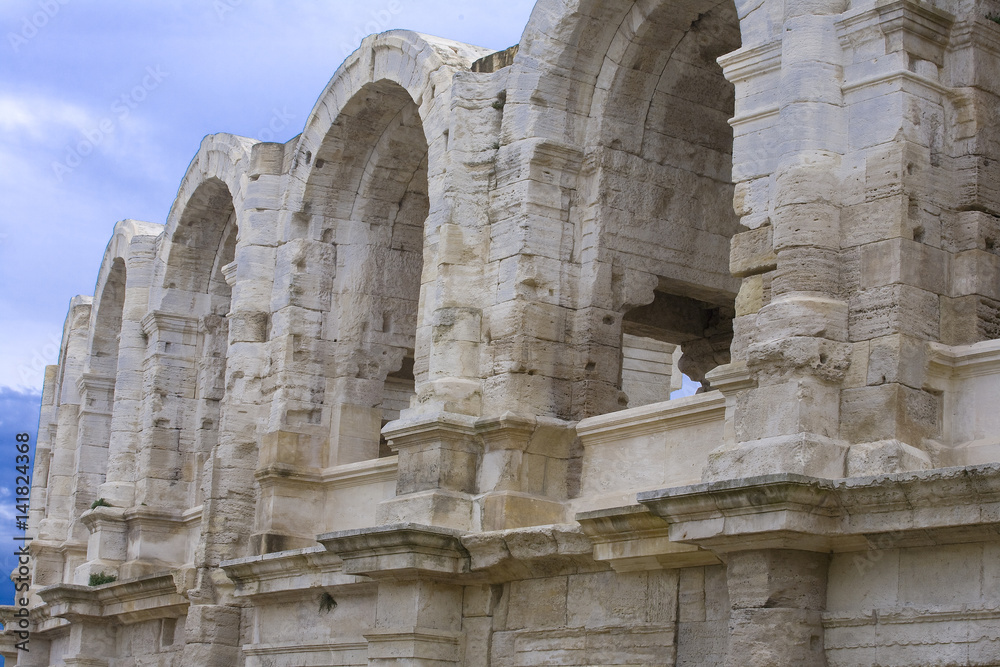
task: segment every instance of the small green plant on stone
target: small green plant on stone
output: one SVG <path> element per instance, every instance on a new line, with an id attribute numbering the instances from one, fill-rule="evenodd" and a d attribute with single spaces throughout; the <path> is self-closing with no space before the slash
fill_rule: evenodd
<path id="1" fill-rule="evenodd" d="M 320 613 L 328 613 L 337 607 L 337 603 L 330 593 L 326 592 L 323 592 L 320 597 L 319 602 L 319 609 Z"/>
<path id="2" fill-rule="evenodd" d="M 115 582 L 118 576 L 105 573 L 104 571 L 99 573 L 92 573 L 89 577 L 89 586 L 97 586 Z"/>
<path id="3" fill-rule="evenodd" d="M 1000 13 L 991 13 L 986 15 L 986 18 L 991 21 L 996 22 L 994 23 L 1000 24 Z"/>
<path id="4" fill-rule="evenodd" d="M 495 141 L 491 144 L 490 148 L 493 150 L 499 150 L 501 144 L 497 141 Z"/>
<path id="5" fill-rule="evenodd" d="M 103 498 L 99 498 L 91 504 L 90 509 L 94 509 L 98 507 L 111 507 L 112 505 L 107 501 Z"/>

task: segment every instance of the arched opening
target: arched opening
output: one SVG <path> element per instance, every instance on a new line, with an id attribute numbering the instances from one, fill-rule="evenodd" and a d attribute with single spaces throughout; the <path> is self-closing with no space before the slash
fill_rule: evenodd
<path id="1" fill-rule="evenodd" d="M 733 132 L 728 122 L 734 115 L 735 89 L 724 77 L 717 58 L 741 47 L 739 21 L 732 1 L 707 0 L 679 7 L 673 2 L 659 2 L 654 8 L 634 3 L 625 15 L 603 64 L 592 106 L 583 192 L 586 205 L 580 210 L 582 261 L 610 264 L 612 302 L 623 320 L 618 385 L 623 391 L 617 407 L 633 407 L 669 397 L 669 390 L 649 391 L 656 382 L 675 382 L 680 371 L 707 389 L 706 373 L 729 361 L 738 282 L 729 272 L 729 242 L 739 228 L 739 217 L 734 213 L 732 171 Z M 671 346 L 680 346 L 679 358 Z"/>
<path id="2" fill-rule="evenodd" d="M 100 293 L 95 296 L 92 330 L 86 369 L 79 381 L 81 403 L 79 416 L 74 489 L 76 516 L 88 509 L 97 498 L 98 489 L 106 480 L 110 442 L 112 437 L 112 423 L 126 287 L 126 267 L 124 259 L 116 257 L 112 260 Z"/>
<path id="3" fill-rule="evenodd" d="M 417 106 L 404 88 L 384 79 L 363 87 L 342 110 L 316 155 L 307 200 L 311 208 L 311 235 L 335 246 L 336 266 L 332 287 L 327 342 L 331 349 L 325 374 L 330 381 L 327 399 L 331 407 L 331 466 L 392 455 L 380 433 L 382 425 L 397 418 L 413 397 L 416 376 L 426 372 L 427 360 L 416 357 L 416 335 L 423 267 L 424 225 L 429 209 L 428 184 L 428 147 Z"/>
<path id="4" fill-rule="evenodd" d="M 159 397 L 145 419 L 149 431 L 143 435 L 145 457 L 139 466 L 147 481 L 136 502 L 154 498 L 159 506 L 182 510 L 199 505 L 203 501 L 202 484 L 205 464 L 217 441 L 221 402 L 224 394 L 231 288 L 230 283 L 235 277 L 235 253 L 238 231 L 232 195 L 224 182 L 217 178 L 209 178 L 198 186 L 187 202 L 174 232 L 170 239 L 159 309 L 147 327 L 153 354 L 146 382 L 154 386 Z"/>
<path id="5" fill-rule="evenodd" d="M 125 297 L 126 277 L 125 260 L 117 256 L 112 262 L 102 293 L 98 295 L 97 308 L 91 352 L 89 359 L 90 371 L 101 376 L 113 378 L 117 370 L 119 346 Z M 113 401 L 113 387 L 111 397 Z"/>

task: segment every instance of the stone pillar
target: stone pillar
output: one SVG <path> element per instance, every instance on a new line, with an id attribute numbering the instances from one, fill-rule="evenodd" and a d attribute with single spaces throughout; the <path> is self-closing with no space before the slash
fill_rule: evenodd
<path id="1" fill-rule="evenodd" d="M 804 667 L 826 667 L 822 615 L 826 602 L 828 555 L 811 552 L 773 549 L 736 552 L 728 554 L 727 581 L 731 605 L 728 648 L 725 665 L 729 667 L 769 667 L 775 665 L 794 665 Z"/>
<path id="2" fill-rule="evenodd" d="M 62 662 L 67 667 L 109 667 L 116 654 L 116 642 L 117 628 L 115 624 L 96 616 L 72 618 L 66 648 Z"/>
<path id="3" fill-rule="evenodd" d="M 156 236 L 136 236 L 131 239 L 126 268 L 126 280 L 114 391 L 114 403 L 110 427 L 107 469 L 104 481 L 97 494 L 116 507 L 132 507 L 135 498 L 136 452 L 142 429 L 143 377 L 143 366 L 146 355 L 147 341 L 141 322 L 148 311 L 149 288 L 153 280 Z"/>
<path id="4" fill-rule="evenodd" d="M 377 510 L 377 524 L 393 524 L 406 521 L 471 531 L 479 521 L 473 510 L 477 471 L 482 454 L 482 445 L 477 436 L 474 418 L 456 414 L 440 414 L 433 420 L 423 417 L 411 421 L 401 420 L 388 424 L 385 431 L 390 448 L 399 454 L 396 496 L 381 502 Z"/>
<path id="5" fill-rule="evenodd" d="M 232 290 L 225 372 L 217 442 L 209 454 L 203 484 L 204 498 L 199 542 L 195 550 L 196 583 L 188 593 L 191 602 L 185 626 L 186 640 L 183 664 L 228 665 L 236 663 L 240 644 L 241 608 L 233 599 L 233 584 L 218 566 L 222 561 L 262 552 L 261 532 L 255 533 L 255 505 L 258 501 L 254 474 L 260 464 L 258 424 L 265 423 L 269 393 L 261 391 L 267 367 L 267 316 L 260 306 L 272 292 L 273 284 L 267 277 L 275 274 L 275 229 L 279 228 L 280 174 L 283 161 L 283 145 L 267 143 L 253 145 L 249 178 L 240 219 L 240 238 L 235 251 L 235 274 L 229 269 Z"/>
<path id="6" fill-rule="evenodd" d="M 58 381 L 59 366 L 52 365 L 45 367 L 45 378 L 43 388 L 38 433 L 33 464 L 31 498 L 29 513 L 28 535 L 39 536 L 40 523 L 46 518 L 49 492 L 48 487 L 52 454 L 53 441 L 56 433 L 56 408 L 55 403 Z"/>
<path id="7" fill-rule="evenodd" d="M 239 655 L 241 611 L 238 607 L 222 605 L 200 604 L 192 604 L 188 611 L 185 626 L 185 639 L 182 663 L 186 665 L 196 665 L 208 667 L 228 667 L 239 663 Z"/>
<path id="8" fill-rule="evenodd" d="M 846 55 L 844 99 L 851 115 L 849 164 L 864 166 L 845 193 L 848 199 L 841 215 L 845 266 L 852 269 L 844 288 L 850 292 L 850 336 L 852 343 L 852 367 L 841 398 L 842 437 L 851 444 L 846 473 L 849 477 L 932 467 L 933 440 L 940 438 L 941 396 L 925 390 L 928 342 L 942 340 L 942 324 L 952 320 L 940 309 L 952 289 L 963 294 L 960 263 L 949 262 L 947 244 L 954 227 L 955 189 L 945 185 L 954 182 L 948 151 L 950 93 L 943 87 L 940 75 L 954 17 L 925 3 L 896 0 L 844 18 L 837 26 Z"/>
<path id="9" fill-rule="evenodd" d="M 675 367 L 674 362 L 680 351 L 677 345 L 649 338 L 624 333 L 622 351 L 622 389 L 628 397 L 628 407 L 636 407 L 669 400 L 672 391 L 681 387 L 681 371 Z"/>
<path id="10" fill-rule="evenodd" d="M 124 509 L 100 506 L 86 512 L 80 519 L 90 532 L 87 549 L 87 561 L 74 571 L 73 584 L 87 585 L 91 574 L 104 573 L 124 578 L 119 571 L 119 566 L 127 559 L 128 543 L 127 527 L 123 518 Z"/>
<path id="11" fill-rule="evenodd" d="M 847 145 L 847 122 L 841 95 L 842 55 L 834 21 L 847 6 L 846 0 L 820 0 L 808 3 L 787 0 L 779 52 L 764 45 L 736 57 L 727 55 L 726 74 L 737 83 L 737 117 L 744 117 L 761 96 L 751 98 L 745 82 L 753 77 L 772 86 L 778 113 L 768 139 L 779 142 L 772 163 L 756 170 L 748 162 L 751 145 L 737 137 L 734 159 L 734 178 L 742 181 L 737 190 L 737 210 L 753 228 L 733 241 L 733 270 L 746 276 L 737 302 L 736 359 L 744 358 L 756 386 L 745 390 L 737 400 L 734 447 L 724 446 L 712 454 L 703 476 L 707 479 L 735 478 L 774 472 L 788 472 L 825 477 L 843 477 L 847 450 L 840 433 L 840 386 L 850 363 L 847 302 L 841 292 L 840 233 L 841 179 L 840 168 Z M 770 213 L 771 229 L 748 209 L 748 196 Z M 749 176 L 773 166 L 770 178 L 750 180 Z M 745 247 L 751 257 L 750 266 L 738 266 Z M 769 302 L 762 306 L 760 294 L 767 283 Z M 767 189 L 763 198 L 754 190 Z"/>
<path id="12" fill-rule="evenodd" d="M 576 324 L 573 311 L 565 306 L 575 302 L 578 275 L 567 268 L 572 258 L 574 226 L 567 218 L 569 203 L 583 156 L 575 147 L 535 137 L 502 146 L 497 158 L 498 181 L 490 206 L 499 213 L 491 226 L 487 269 L 498 283 L 489 290 L 496 297 L 485 313 L 485 327 L 489 333 L 487 354 L 491 364 L 484 382 L 484 416 L 496 416 L 508 412 L 524 416 L 549 416 L 572 419 L 580 406 L 596 401 L 605 405 L 604 395 L 610 392 L 612 406 L 618 406 L 619 390 L 614 381 L 607 385 L 595 378 L 613 376 L 617 382 L 620 366 L 620 316 L 600 308 L 574 313 L 587 324 Z M 573 396 L 583 387 L 587 396 Z"/>
<path id="13" fill-rule="evenodd" d="M 483 410 L 483 391 L 480 359 L 483 342 L 484 310 L 493 299 L 482 299 L 490 290 L 482 267 L 486 265 L 491 233 L 488 189 L 492 173 L 483 167 L 483 150 L 498 131 L 503 112 L 491 106 L 506 80 L 499 74 L 484 82 L 483 77 L 447 69 L 435 84 L 442 110 L 447 101 L 472 90 L 473 104 L 451 105 L 449 112 L 426 117 L 423 129 L 428 145 L 428 197 L 430 206 L 424 233 L 424 256 L 417 323 L 415 356 L 416 398 L 409 414 L 431 414 L 441 412 L 478 416 Z"/>
<path id="14" fill-rule="evenodd" d="M 135 504 L 183 509 L 187 501 L 187 483 L 191 482 L 193 470 L 185 469 L 181 438 L 182 432 L 194 413 L 196 366 L 199 324 L 196 315 L 153 311 L 142 319 L 142 328 L 148 340 L 149 353 L 144 363 L 142 422 L 137 458 L 137 482 Z"/>
<path id="15" fill-rule="evenodd" d="M 77 432 L 79 423 L 80 397 L 77 382 L 85 369 L 87 340 L 91 308 L 91 298 L 77 296 L 71 302 L 64 332 L 62 348 L 60 354 L 62 362 L 54 399 L 56 425 L 52 436 L 47 483 L 45 517 L 39 522 L 37 537 L 43 540 L 59 542 L 67 539 L 81 547 L 86 538 L 82 524 L 75 536 L 70 533 L 76 516 L 73 492 L 76 463 Z"/>
<path id="16" fill-rule="evenodd" d="M 77 435 L 77 450 L 73 492 L 76 518 L 89 508 L 98 497 L 97 493 L 105 477 L 108 459 L 108 443 L 110 436 L 110 426 L 115 390 L 115 378 L 91 373 L 83 373 L 77 381 L 81 402 Z"/>
<path id="17" fill-rule="evenodd" d="M 484 270 L 492 248 L 488 190 L 492 172 L 482 168 L 484 147 L 499 133 L 503 110 L 492 106 L 504 85 L 506 73 L 488 76 L 458 72 L 447 85 L 468 93 L 477 102 L 452 109 L 449 126 L 423 127 L 431 153 L 440 155 L 428 165 L 449 164 L 447 173 L 428 173 L 430 211 L 425 223 L 424 258 L 414 354 L 415 400 L 382 430 L 390 448 L 399 455 L 399 473 L 396 497 L 380 503 L 376 517 L 379 524 L 409 521 L 468 530 L 480 521 L 473 504 L 482 444 L 475 431 L 475 420 L 484 411 L 482 353 L 490 333 L 485 313 L 496 301 Z M 511 322 L 502 318 L 495 321 L 507 331 Z M 494 399 L 489 410 L 502 410 L 502 406 Z M 506 336 L 497 328 L 496 336 Z"/>
<path id="18" fill-rule="evenodd" d="M 375 629 L 364 636 L 368 643 L 368 665 L 380 667 L 438 667 L 464 664 L 462 652 L 463 643 L 462 617 L 464 588 L 460 582 L 460 575 L 468 570 L 468 557 L 459 539 L 460 532 L 410 524 L 397 525 L 327 534 L 318 538 L 327 549 L 344 559 L 344 574 L 363 574 L 379 581 Z"/>

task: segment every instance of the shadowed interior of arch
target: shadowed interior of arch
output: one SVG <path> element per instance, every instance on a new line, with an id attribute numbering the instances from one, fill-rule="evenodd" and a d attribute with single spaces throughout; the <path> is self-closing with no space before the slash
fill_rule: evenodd
<path id="1" fill-rule="evenodd" d="M 139 495 L 157 494 L 156 503 L 181 509 L 195 507 L 203 501 L 202 483 L 207 460 L 218 439 L 221 401 L 225 392 L 226 359 L 228 343 L 228 316 L 231 305 L 231 281 L 235 276 L 235 252 L 238 230 L 233 198 L 227 185 L 219 178 L 209 178 L 199 185 L 187 202 L 170 242 L 163 285 L 164 289 L 160 310 L 184 316 L 186 339 L 193 343 L 164 351 L 176 356 L 188 379 L 176 385 L 177 394 L 173 395 L 173 383 L 167 383 L 170 400 L 191 404 L 183 422 L 157 417 L 151 426 L 159 432 L 143 450 L 148 464 L 160 479 Z M 153 460 L 168 461 L 167 465 L 152 465 Z M 194 388 L 193 396 L 184 391 L 185 386 Z M 158 442 L 166 442 L 169 453 Z"/>
<path id="2" fill-rule="evenodd" d="M 426 372 L 427 360 L 415 357 L 426 219 L 428 214 L 428 147 L 418 109 L 407 91 L 395 83 L 383 80 L 363 87 L 344 107 L 316 154 L 307 191 L 306 208 L 310 236 L 335 245 L 337 258 L 330 303 L 331 317 L 326 339 L 331 351 L 324 371 L 331 384 L 326 399 L 331 406 L 331 440 L 336 451 L 329 463 L 348 463 L 392 454 L 379 434 L 382 426 L 407 407 L 414 392 L 415 378 Z"/>
<path id="3" fill-rule="evenodd" d="M 623 368 L 620 381 L 630 407 L 669 398 L 670 380 L 658 391 L 649 391 L 653 380 L 681 372 L 707 387 L 705 373 L 728 361 L 738 282 L 729 272 L 729 242 L 740 226 L 733 208 L 732 160 L 733 134 L 728 122 L 734 113 L 734 88 L 725 78 L 716 58 L 741 47 L 739 24 L 732 1 L 707 0 L 677 8 L 677 3 L 661 2 L 652 10 L 631 6 L 632 21 L 623 20 L 617 40 L 628 40 L 617 60 L 607 57 L 594 101 L 599 110 L 596 144 L 589 157 L 595 166 L 586 230 L 599 220 L 601 253 L 618 268 L 614 278 L 621 282 L 641 272 L 654 287 L 642 302 L 626 305 L 623 322 Z M 683 353 L 675 370 L 672 346 L 679 345 Z M 624 290 L 624 284 L 615 284 L 613 290 Z"/>

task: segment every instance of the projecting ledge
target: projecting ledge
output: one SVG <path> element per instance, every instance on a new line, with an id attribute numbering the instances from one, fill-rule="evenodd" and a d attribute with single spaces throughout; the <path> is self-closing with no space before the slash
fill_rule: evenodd
<path id="1" fill-rule="evenodd" d="M 780 474 L 700 484 L 637 494 L 638 501 L 669 524 L 669 540 L 700 546 L 721 554 L 752 549 L 790 549 L 825 552 L 842 552 L 864 549 L 873 543 L 885 543 L 884 536 L 890 535 L 895 547 L 953 544 L 1000 539 L 1000 463 L 834 480 L 822 479 L 790 474 Z"/>
<path id="2" fill-rule="evenodd" d="M 65 584 L 50 586 L 40 590 L 39 595 L 49 606 L 51 616 L 64 618 L 71 621 L 98 618 L 105 622 L 117 622 L 127 624 L 159 618 L 176 618 L 183 615 L 189 604 L 184 592 L 193 586 L 193 571 L 190 567 L 168 572 L 96 586 Z"/>
<path id="3" fill-rule="evenodd" d="M 626 506 L 580 513 L 576 517 L 586 535 L 593 544 L 593 557 L 595 561 L 609 563 L 616 572 L 628 572 L 658 569 L 674 569 L 718 564 L 720 560 L 715 554 L 698 546 L 670 541 L 668 522 L 649 511 L 647 507 L 640 505 Z"/>
<path id="4" fill-rule="evenodd" d="M 317 539 L 327 550 L 342 558 L 344 574 L 363 574 L 376 579 L 453 578 L 469 572 L 468 555 L 460 540 L 461 531 L 445 528 L 409 523 L 396 524 L 335 532 L 319 535 Z"/>

